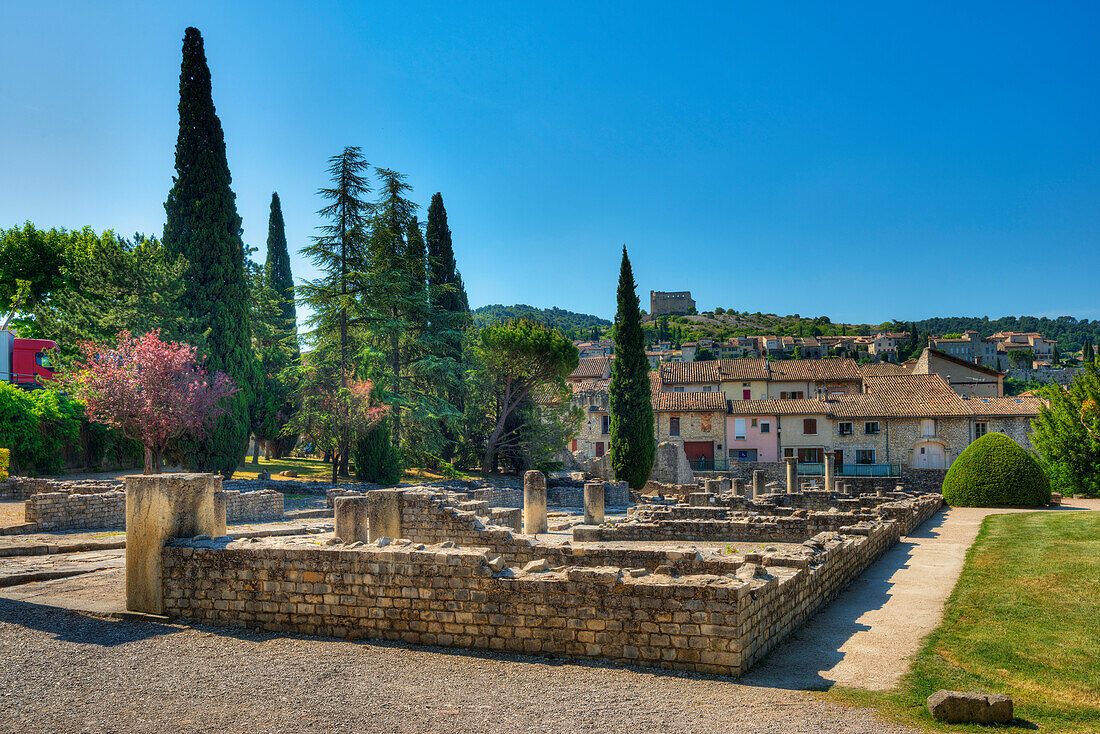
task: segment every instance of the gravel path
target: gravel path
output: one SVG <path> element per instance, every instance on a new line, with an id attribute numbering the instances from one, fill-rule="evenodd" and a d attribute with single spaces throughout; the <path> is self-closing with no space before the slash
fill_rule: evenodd
<path id="1" fill-rule="evenodd" d="M 806 693 L 741 685 L 728 680 L 595 664 L 576 664 L 520 656 L 490 657 L 464 651 L 308 638 L 96 618 L 0 598 L 0 731 L 37 732 L 281 732 L 352 731 L 393 732 L 747 732 L 795 734 L 805 732 L 903 734 L 917 731 L 880 722 L 871 712 L 815 701 Z"/>

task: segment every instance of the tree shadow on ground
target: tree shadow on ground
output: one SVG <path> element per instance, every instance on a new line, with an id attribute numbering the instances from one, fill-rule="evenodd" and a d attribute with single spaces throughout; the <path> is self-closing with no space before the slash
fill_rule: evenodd
<path id="1" fill-rule="evenodd" d="M 43 632 L 63 641 L 110 647 L 179 632 L 179 627 L 153 622 L 135 622 L 124 620 L 102 618 L 52 606 L 4 598 L 0 598 L 0 624 L 9 624 Z"/>

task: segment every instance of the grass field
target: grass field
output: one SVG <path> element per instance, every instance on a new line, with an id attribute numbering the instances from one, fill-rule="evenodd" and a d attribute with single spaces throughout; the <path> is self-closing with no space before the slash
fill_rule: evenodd
<path id="1" fill-rule="evenodd" d="M 251 457 L 247 457 L 246 461 L 233 476 L 237 479 L 255 479 L 260 471 L 269 471 L 273 479 L 295 481 L 291 478 L 278 476 L 280 472 L 291 470 L 298 472 L 298 480 L 306 479 L 327 481 L 331 480 L 332 465 L 319 459 L 299 458 L 288 458 L 277 460 L 270 460 L 260 457 L 258 466 L 251 463 Z M 411 469 L 406 471 L 402 483 L 428 482 L 444 478 L 439 474 L 420 469 Z M 340 479 L 341 482 L 355 482 L 354 477 L 345 477 Z M 468 477 L 477 475 L 460 472 L 461 476 Z"/>
<path id="2" fill-rule="evenodd" d="M 1075 732 L 1100 732 L 1100 512 L 1045 512 L 989 516 L 967 556 L 963 573 L 946 604 L 944 621 L 925 641 L 898 690 L 882 693 L 835 688 L 821 695 L 827 699 L 878 708 L 890 718 L 935 729 L 989 731 L 988 727 L 942 726 L 933 721 L 924 707 L 926 697 L 940 688 L 1008 694 L 1014 699 L 1016 717 L 1038 726 L 1040 731 Z"/>

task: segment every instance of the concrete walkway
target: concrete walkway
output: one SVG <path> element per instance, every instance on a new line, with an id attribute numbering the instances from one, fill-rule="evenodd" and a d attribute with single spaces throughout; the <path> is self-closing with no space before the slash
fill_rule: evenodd
<path id="1" fill-rule="evenodd" d="M 944 604 L 961 573 L 966 553 L 974 541 L 983 521 L 988 515 L 1032 510 L 972 508 L 943 509 L 881 557 L 836 598 L 741 679 L 745 685 L 803 689 L 821 689 L 836 685 L 873 690 L 886 690 L 894 687 L 908 670 L 910 657 L 916 652 L 923 638 L 933 631 L 942 618 Z M 1100 510 L 1100 500 L 1066 500 L 1059 510 Z"/>

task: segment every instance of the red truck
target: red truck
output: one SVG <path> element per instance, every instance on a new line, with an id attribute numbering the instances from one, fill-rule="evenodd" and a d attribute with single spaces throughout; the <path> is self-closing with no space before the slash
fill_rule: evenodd
<path id="1" fill-rule="evenodd" d="M 29 339 L 17 338 L 12 331 L 0 331 L 0 381 L 14 384 L 23 389 L 35 389 L 41 386 L 42 381 L 53 380 L 57 363 L 57 353 L 58 345 L 53 340 Z"/>

